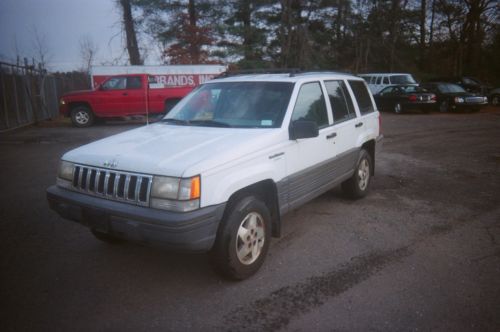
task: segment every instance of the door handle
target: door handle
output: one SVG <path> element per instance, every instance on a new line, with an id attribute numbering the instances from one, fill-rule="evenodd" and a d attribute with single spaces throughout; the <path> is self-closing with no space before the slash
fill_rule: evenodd
<path id="1" fill-rule="evenodd" d="M 337 133 L 332 133 L 328 135 L 327 134 L 326 139 L 331 139 L 337 136 Z"/>
<path id="2" fill-rule="evenodd" d="M 360 122 L 355 125 L 356 129 L 357 128 L 362 126 L 363 124 L 363 122 Z"/>

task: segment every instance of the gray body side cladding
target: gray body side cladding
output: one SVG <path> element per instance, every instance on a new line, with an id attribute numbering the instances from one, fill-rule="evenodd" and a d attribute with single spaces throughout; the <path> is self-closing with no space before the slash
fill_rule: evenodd
<path id="1" fill-rule="evenodd" d="M 277 183 L 277 187 L 280 215 L 284 215 L 291 210 L 300 206 L 329 190 L 351 177 L 353 173 L 359 156 L 360 148 L 356 148 L 345 152 L 331 159 L 287 177 Z"/>

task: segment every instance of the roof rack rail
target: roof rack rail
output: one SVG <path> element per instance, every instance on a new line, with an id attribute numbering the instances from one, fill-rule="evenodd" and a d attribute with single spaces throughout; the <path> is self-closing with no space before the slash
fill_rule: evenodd
<path id="1" fill-rule="evenodd" d="M 316 74 L 334 74 L 353 75 L 349 72 L 335 71 L 307 70 L 303 70 L 299 68 L 268 68 L 266 69 L 251 69 L 228 71 L 221 74 L 216 78 L 222 78 L 242 75 L 257 74 L 289 74 L 290 77 L 301 75 Z"/>
<path id="2" fill-rule="evenodd" d="M 297 73 L 295 73 L 295 76 L 300 75 L 319 74 L 335 74 L 348 75 L 352 75 L 352 73 L 348 72 L 339 71 L 321 70 L 308 70 L 304 71 L 301 71 Z"/>
<path id="3" fill-rule="evenodd" d="M 301 71 L 301 69 L 297 68 L 264 68 L 262 69 L 249 69 L 239 70 L 227 71 L 219 75 L 218 78 L 221 78 L 234 76 L 254 74 L 288 74 L 291 76 L 293 76 Z"/>

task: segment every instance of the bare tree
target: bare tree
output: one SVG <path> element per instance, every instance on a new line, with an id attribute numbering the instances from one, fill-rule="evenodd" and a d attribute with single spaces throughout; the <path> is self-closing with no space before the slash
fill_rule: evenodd
<path id="1" fill-rule="evenodd" d="M 81 37 L 79 43 L 80 51 L 80 55 L 82 63 L 82 67 L 81 70 L 87 73 L 90 73 L 90 69 L 95 59 L 96 55 L 98 51 L 98 46 L 94 42 L 90 36 L 86 35 Z"/>
<path id="2" fill-rule="evenodd" d="M 37 61 L 42 69 L 46 69 L 51 56 L 49 50 L 47 43 L 46 35 L 39 32 L 40 31 L 36 26 L 32 26 L 33 40 L 33 47 L 36 61 Z"/>
<path id="3" fill-rule="evenodd" d="M 135 23 L 132 15 L 131 0 L 118 0 L 121 7 L 123 16 L 123 26 L 125 31 L 127 48 L 131 65 L 142 65 L 143 62 L 140 56 L 139 48 L 135 28 Z"/>

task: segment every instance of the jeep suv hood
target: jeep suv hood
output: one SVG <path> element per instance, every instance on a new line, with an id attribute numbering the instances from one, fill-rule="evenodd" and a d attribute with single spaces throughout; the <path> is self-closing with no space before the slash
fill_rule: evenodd
<path id="1" fill-rule="evenodd" d="M 203 161 L 203 168 L 206 170 L 266 148 L 269 142 L 274 140 L 269 136 L 276 136 L 281 134 L 280 129 L 259 129 L 223 128 L 188 126 L 182 126 L 159 123 L 129 131 L 91 143 L 70 151 L 63 156 L 62 160 L 98 167 L 104 167 L 105 162 L 114 163 L 117 170 L 136 172 L 156 175 L 179 176 L 191 176 L 197 174 L 184 174 L 187 169 Z"/>

